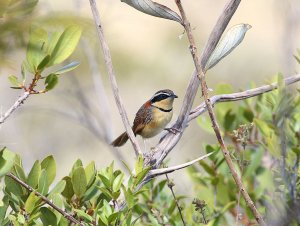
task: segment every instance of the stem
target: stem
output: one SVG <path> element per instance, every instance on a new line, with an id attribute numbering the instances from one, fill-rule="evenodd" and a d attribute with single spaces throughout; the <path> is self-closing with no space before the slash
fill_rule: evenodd
<path id="1" fill-rule="evenodd" d="M 12 173 L 8 173 L 6 176 L 10 177 L 12 179 L 31 192 L 34 192 L 36 196 L 40 197 L 42 200 L 50 206 L 61 214 L 62 214 L 62 216 L 68 220 L 72 223 L 73 223 L 77 224 L 81 226 L 85 226 L 85 225 L 76 219 L 71 215 L 61 209 L 53 203 L 46 197 L 38 192 L 30 186 L 28 185 L 13 174 Z"/>
<path id="2" fill-rule="evenodd" d="M 109 76 L 116 103 L 123 122 L 125 128 L 131 142 L 133 146 L 137 157 L 138 157 L 140 153 L 142 156 L 142 152 L 135 137 L 129 122 L 127 114 L 119 93 L 119 89 L 118 88 L 115 74 L 112 63 L 112 60 L 109 48 L 104 36 L 104 34 L 102 26 L 100 19 L 100 15 L 95 0 L 90 0 L 90 5 L 91 9 L 97 29 L 99 40 L 102 47 L 105 63 Z"/>
<path id="3" fill-rule="evenodd" d="M 168 182 L 168 186 L 170 189 L 172 194 L 177 207 L 180 214 L 181 219 L 184 226 L 186 226 L 186 223 L 185 223 L 181 209 L 179 205 L 179 203 L 175 195 L 173 188 L 174 184 L 170 181 L 168 176 L 166 173 L 166 177 Z"/>
<path id="4" fill-rule="evenodd" d="M 190 49 L 196 69 L 197 75 L 200 80 L 203 95 L 205 102 L 212 124 L 215 134 L 220 145 L 225 159 L 235 181 L 237 186 L 242 193 L 247 204 L 251 210 L 257 221 L 261 225 L 266 225 L 262 217 L 256 208 L 254 204 L 246 190 L 243 185 L 234 167 L 234 165 L 226 146 L 224 141 L 217 121 L 214 113 L 213 108 L 208 95 L 207 85 L 205 79 L 205 71 L 202 69 L 200 61 L 198 57 L 198 53 L 193 36 L 190 24 L 187 18 L 184 10 L 181 3 L 181 0 L 176 0 L 176 3 L 181 15 L 183 20 L 183 24 L 187 34 L 190 45 Z"/>

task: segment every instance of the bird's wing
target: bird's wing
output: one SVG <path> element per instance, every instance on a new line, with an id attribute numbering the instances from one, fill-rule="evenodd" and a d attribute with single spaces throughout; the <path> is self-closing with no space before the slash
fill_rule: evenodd
<path id="1" fill-rule="evenodd" d="M 151 107 L 149 102 L 146 102 L 138 111 L 136 114 L 134 121 L 133 126 L 132 128 L 135 135 L 140 133 L 144 128 L 146 124 L 148 124 L 151 120 Z"/>

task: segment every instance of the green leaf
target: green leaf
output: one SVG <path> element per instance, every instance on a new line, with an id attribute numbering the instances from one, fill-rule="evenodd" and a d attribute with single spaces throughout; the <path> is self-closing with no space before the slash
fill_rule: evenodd
<path id="1" fill-rule="evenodd" d="M 199 163 L 203 168 L 209 175 L 214 176 L 215 174 L 213 167 L 209 166 L 205 161 L 200 161 Z"/>
<path id="2" fill-rule="evenodd" d="M 41 165 L 38 160 L 36 160 L 28 175 L 27 184 L 34 188 L 36 188 L 38 184 L 39 179 L 41 172 Z"/>
<path id="3" fill-rule="evenodd" d="M 12 169 L 13 174 L 17 176 L 18 178 L 24 182 L 26 182 L 26 178 L 25 173 L 23 167 L 16 163 L 15 163 Z"/>
<path id="4" fill-rule="evenodd" d="M 126 202 L 129 209 L 131 209 L 135 204 L 133 192 L 132 193 L 131 189 L 127 188 L 129 189 L 127 191 L 124 185 L 122 185 L 122 189 L 124 193 Z"/>
<path id="5" fill-rule="evenodd" d="M 42 195 L 46 195 L 49 189 L 48 179 L 47 177 L 47 173 L 45 169 L 44 168 L 41 172 L 41 174 L 39 180 L 38 187 L 37 191 L 41 193 Z"/>
<path id="6" fill-rule="evenodd" d="M 15 159 L 16 155 L 12 152 L 5 148 L 3 148 L 0 152 L 0 178 L 7 174 L 12 169 Z"/>
<path id="7" fill-rule="evenodd" d="M 146 167 L 148 168 L 143 169 L 140 173 L 136 175 L 136 179 L 134 183 L 136 185 L 138 185 L 145 177 L 148 173 L 150 171 L 151 167 Z"/>
<path id="8" fill-rule="evenodd" d="M 37 71 L 40 72 L 41 72 L 45 69 L 51 58 L 50 59 L 50 55 L 46 55 L 43 59 L 39 64 L 37 67 Z"/>
<path id="9" fill-rule="evenodd" d="M 35 73 L 37 69 L 37 67 L 43 59 L 45 55 L 43 48 L 47 42 L 48 38 L 48 34 L 47 33 L 44 29 L 41 28 L 31 29 L 30 37 L 27 49 L 26 60 L 27 64 L 27 68 L 31 73 Z"/>
<path id="10" fill-rule="evenodd" d="M 236 117 L 236 114 L 232 113 L 230 109 L 229 111 L 226 112 L 224 119 L 224 129 L 227 131 L 231 131 L 233 129 L 234 121 Z"/>
<path id="11" fill-rule="evenodd" d="M 47 225 L 56 226 L 57 224 L 57 220 L 56 216 L 52 211 L 45 207 L 41 207 L 40 211 L 41 213 L 41 217 L 40 217 L 43 223 L 43 225 Z"/>
<path id="12" fill-rule="evenodd" d="M 135 165 L 135 174 L 137 175 L 142 171 L 144 162 L 143 160 L 143 156 L 140 154 L 138 157 L 137 161 Z"/>
<path id="13" fill-rule="evenodd" d="M 82 210 L 76 209 L 74 209 L 74 210 L 80 218 L 83 218 L 84 222 L 89 222 L 89 223 L 93 222 L 93 217 L 86 213 Z"/>
<path id="14" fill-rule="evenodd" d="M 130 168 L 127 163 L 126 163 L 122 160 L 123 165 L 126 167 L 127 171 L 130 175 L 131 176 L 133 176 L 132 172 Z"/>
<path id="15" fill-rule="evenodd" d="M 258 128 L 262 134 L 268 137 L 269 137 L 271 133 L 271 129 L 270 128 L 266 122 L 256 118 L 255 117 L 254 122 L 255 124 Z"/>
<path id="16" fill-rule="evenodd" d="M 105 187 L 110 188 L 111 187 L 110 180 L 103 175 L 99 173 L 98 175 L 100 178 L 102 182 L 105 186 Z"/>
<path id="17" fill-rule="evenodd" d="M 66 181 L 64 180 L 60 180 L 62 181 L 59 181 L 56 185 L 50 192 L 48 196 L 49 200 L 50 199 L 54 196 L 53 195 L 57 194 L 61 194 L 65 189 L 66 185 Z"/>
<path id="18" fill-rule="evenodd" d="M 77 167 L 73 172 L 72 177 L 72 181 L 74 193 L 75 193 L 77 197 L 81 198 L 84 194 L 86 191 L 87 185 L 87 181 L 85 173 L 84 168 L 80 166 L 81 167 Z"/>
<path id="19" fill-rule="evenodd" d="M 55 178 L 56 174 L 56 164 L 54 159 L 52 155 L 48 156 L 41 162 L 41 169 L 45 169 L 46 173 L 47 173 L 47 177 L 48 181 L 47 182 L 49 186 L 51 185 Z"/>
<path id="20" fill-rule="evenodd" d="M 9 194 L 13 194 L 19 198 L 19 197 L 23 196 L 24 193 L 23 192 L 21 185 L 16 182 L 11 178 L 7 176 L 6 175 L 4 179 L 5 183 L 5 189 Z M 19 199 L 18 202 L 19 204 Z"/>
<path id="21" fill-rule="evenodd" d="M 34 209 L 36 207 L 36 203 L 39 199 L 35 194 L 34 192 L 31 192 L 27 199 L 25 203 L 25 206 L 24 207 L 27 214 L 31 214 L 31 213 Z"/>
<path id="22" fill-rule="evenodd" d="M 254 115 L 251 109 L 247 108 L 245 109 L 244 110 L 243 115 L 248 121 L 249 122 L 253 122 Z"/>
<path id="23" fill-rule="evenodd" d="M 66 59 L 72 54 L 76 47 L 79 41 L 81 35 L 81 31 L 80 27 L 74 25 L 65 29 L 61 36 L 59 38 L 52 52 L 51 53 L 51 60 L 49 64 L 50 65 L 54 65 L 60 63 Z"/>
<path id="24" fill-rule="evenodd" d="M 87 185 L 88 187 L 91 186 L 91 185 L 94 181 L 96 177 L 96 175 L 95 162 L 93 161 L 88 165 L 86 166 L 85 171 L 87 181 Z"/>
<path id="25" fill-rule="evenodd" d="M 58 82 L 58 78 L 56 74 L 48 74 L 50 75 L 46 76 L 45 83 L 45 90 L 48 91 L 52 89 L 56 86 Z"/>
<path id="26" fill-rule="evenodd" d="M 113 182 L 113 184 L 112 188 L 113 192 L 115 192 L 119 191 L 123 180 L 124 174 L 122 173 L 118 175 Z"/>
<path id="27" fill-rule="evenodd" d="M 81 160 L 79 159 L 78 158 L 74 164 L 73 164 L 72 168 L 72 172 L 78 167 L 83 167 L 83 164 Z"/>
<path id="28" fill-rule="evenodd" d="M 72 62 L 71 63 L 66 65 L 54 72 L 54 74 L 59 75 L 73 70 L 78 67 L 80 63 L 76 61 Z"/>
<path id="29" fill-rule="evenodd" d="M 120 214 L 119 212 L 114 212 L 116 213 L 112 213 L 108 218 L 108 222 L 109 224 L 114 222 L 118 217 Z"/>
<path id="30" fill-rule="evenodd" d="M 74 193 L 72 182 L 71 178 L 68 176 L 64 177 L 63 179 L 66 183 L 66 185 L 62 193 L 62 195 L 68 199 L 69 200 L 73 197 Z"/>
<path id="31" fill-rule="evenodd" d="M 13 75 L 10 75 L 8 78 L 10 83 L 12 87 L 17 88 L 21 88 L 22 86 L 23 85 L 19 82 L 17 77 Z"/>

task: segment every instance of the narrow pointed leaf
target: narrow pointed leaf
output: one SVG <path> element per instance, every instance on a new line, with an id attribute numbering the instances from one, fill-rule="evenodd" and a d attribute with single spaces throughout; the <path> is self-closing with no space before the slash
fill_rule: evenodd
<path id="1" fill-rule="evenodd" d="M 150 0 L 120 0 L 123 2 L 142 12 L 153 16 L 167 19 L 176 21 L 180 23 L 182 23 L 182 19 L 181 18 L 177 13 L 173 11 L 169 8 L 165 6 L 158 3 L 154 2 Z"/>
<path id="2" fill-rule="evenodd" d="M 242 41 L 243 40 L 246 33 L 251 27 L 251 25 L 247 24 L 239 24 L 232 27 L 227 31 L 225 35 L 220 41 L 210 57 L 205 67 L 205 70 L 208 70 L 213 67 L 221 60 L 233 51 Z"/>
<path id="3" fill-rule="evenodd" d="M 66 28 L 57 41 L 57 42 L 51 54 L 51 60 L 48 65 L 54 65 L 60 63 L 66 59 L 72 54 L 76 47 L 79 41 L 81 35 L 81 31 L 80 27 L 74 25 L 67 28 Z"/>
<path id="4" fill-rule="evenodd" d="M 54 72 L 54 74 L 55 74 L 59 75 L 73 70 L 78 67 L 80 63 L 76 61 L 72 62 L 71 63 L 66 65 Z"/>

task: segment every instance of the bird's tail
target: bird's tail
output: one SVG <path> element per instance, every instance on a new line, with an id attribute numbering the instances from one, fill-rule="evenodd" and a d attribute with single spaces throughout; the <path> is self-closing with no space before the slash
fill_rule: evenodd
<path id="1" fill-rule="evenodd" d="M 115 147 L 119 147 L 123 145 L 127 142 L 128 138 L 128 136 L 126 132 L 123 133 L 112 142 L 111 145 Z"/>

